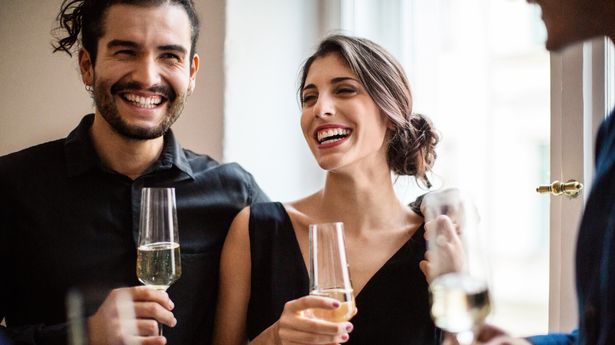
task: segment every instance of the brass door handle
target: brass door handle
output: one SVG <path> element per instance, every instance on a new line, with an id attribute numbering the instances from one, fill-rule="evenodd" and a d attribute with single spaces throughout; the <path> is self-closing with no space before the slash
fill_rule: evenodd
<path id="1" fill-rule="evenodd" d="M 563 194 L 571 198 L 577 197 L 583 188 L 583 184 L 575 180 L 570 180 L 564 183 L 559 181 L 555 181 L 550 185 L 543 185 L 536 188 L 537 193 L 550 193 L 554 195 L 559 195 Z"/>

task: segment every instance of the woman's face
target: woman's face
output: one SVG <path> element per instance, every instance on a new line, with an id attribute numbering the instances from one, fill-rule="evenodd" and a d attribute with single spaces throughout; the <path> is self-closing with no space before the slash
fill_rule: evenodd
<path id="1" fill-rule="evenodd" d="M 388 122 L 357 77 L 338 54 L 332 53 L 315 59 L 308 72 L 302 92 L 302 110 L 301 125 L 304 136 L 313 154 L 321 168 L 331 171 L 350 166 L 354 166 L 356 162 L 365 162 L 370 165 L 377 164 L 386 164 L 386 139 Z"/>

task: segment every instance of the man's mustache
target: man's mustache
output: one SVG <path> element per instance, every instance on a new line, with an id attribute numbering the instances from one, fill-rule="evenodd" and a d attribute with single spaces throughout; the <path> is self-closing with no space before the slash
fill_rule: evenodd
<path id="1" fill-rule="evenodd" d="M 162 84 L 152 86 L 148 88 L 144 88 L 139 82 L 134 81 L 124 82 L 120 81 L 114 84 L 113 84 L 110 90 L 111 94 L 114 95 L 120 92 L 131 91 L 146 91 L 160 94 L 166 98 L 171 101 L 175 100 L 176 94 L 174 90 L 170 86 Z"/>

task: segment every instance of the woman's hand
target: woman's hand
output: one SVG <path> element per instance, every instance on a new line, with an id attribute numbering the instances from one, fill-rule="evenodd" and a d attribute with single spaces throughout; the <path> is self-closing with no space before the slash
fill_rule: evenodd
<path id="1" fill-rule="evenodd" d="M 345 343 L 349 338 L 349 333 L 353 330 L 353 325 L 349 322 L 333 322 L 316 318 L 313 314 L 312 310 L 316 308 L 328 310 L 334 310 L 341 306 L 340 302 L 334 299 L 318 296 L 306 296 L 301 298 L 287 302 L 280 318 L 276 324 L 274 335 L 276 345 L 299 344 L 336 344 Z"/>

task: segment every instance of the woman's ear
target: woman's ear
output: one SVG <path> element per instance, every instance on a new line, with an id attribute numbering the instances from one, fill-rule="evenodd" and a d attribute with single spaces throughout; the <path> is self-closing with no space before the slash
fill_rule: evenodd
<path id="1" fill-rule="evenodd" d="M 387 129 L 388 129 L 393 132 L 396 131 L 397 126 L 395 124 L 391 119 L 387 116 L 383 114 L 383 116 L 385 116 L 385 118 Z"/>

